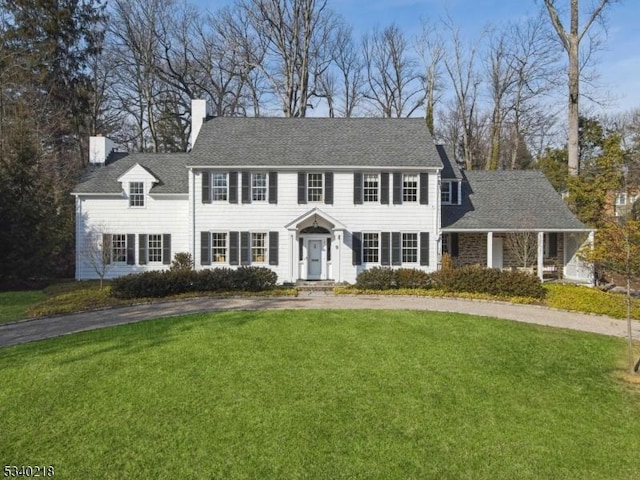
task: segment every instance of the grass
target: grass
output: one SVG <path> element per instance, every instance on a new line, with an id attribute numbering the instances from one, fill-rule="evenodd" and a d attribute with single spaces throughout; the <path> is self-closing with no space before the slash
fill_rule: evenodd
<path id="1" fill-rule="evenodd" d="M 33 305 L 45 299 L 47 295 L 42 291 L 19 291 L 17 292 L 0 292 L 0 324 L 12 321 L 23 319 L 28 317 L 28 309 Z"/>
<path id="2" fill-rule="evenodd" d="M 8 465 L 55 465 L 56 478 L 139 478 L 143 479 L 204 478 L 294 478 L 583 479 L 640 479 L 640 395 L 615 379 L 619 361 L 624 355 L 624 342 L 617 339 L 449 313 L 356 311 L 274 311 L 201 314 L 129 325 L 0 349 L 0 458 Z"/>

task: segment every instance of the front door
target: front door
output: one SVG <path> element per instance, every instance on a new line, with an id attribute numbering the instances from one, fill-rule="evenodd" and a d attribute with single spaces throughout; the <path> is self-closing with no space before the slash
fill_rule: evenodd
<path id="1" fill-rule="evenodd" d="M 322 271 L 322 240 L 308 240 L 308 278 L 313 280 L 314 279 L 321 279 Z"/>

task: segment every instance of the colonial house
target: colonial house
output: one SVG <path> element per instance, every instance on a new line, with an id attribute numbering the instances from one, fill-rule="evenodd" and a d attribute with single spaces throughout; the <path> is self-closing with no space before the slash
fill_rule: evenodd
<path id="1" fill-rule="evenodd" d="M 90 166 L 73 193 L 76 198 L 76 279 L 91 279 L 104 272 L 106 279 L 134 272 L 167 269 L 176 252 L 190 252 L 196 269 L 258 265 L 275 270 L 281 283 L 303 280 L 330 280 L 353 283 L 361 271 L 376 266 L 408 267 L 431 271 L 438 270 L 443 252 L 449 253 L 457 264 L 479 264 L 497 268 L 518 267 L 517 257 L 509 249 L 508 235 L 531 232 L 536 243 L 533 261 L 541 278 L 551 267 L 562 277 L 589 282 L 592 270 L 581 264 L 576 252 L 593 232 L 574 217 L 540 171 L 497 172 L 461 171 L 429 134 L 423 119 L 207 118 L 205 101 L 193 100 L 192 151 L 178 154 L 123 153 L 115 151 L 107 137 L 90 138 Z"/>

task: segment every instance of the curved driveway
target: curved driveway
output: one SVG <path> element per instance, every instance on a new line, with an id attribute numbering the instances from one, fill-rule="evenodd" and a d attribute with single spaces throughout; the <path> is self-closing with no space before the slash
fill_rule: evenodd
<path id="1" fill-rule="evenodd" d="M 309 294 L 296 297 L 253 297 L 201 298 L 124 307 L 53 317 L 41 318 L 0 325 L 0 347 L 18 344 L 84 331 L 164 317 L 211 311 L 279 309 L 397 309 L 454 312 L 493 317 L 522 322 L 589 332 L 616 337 L 627 337 L 627 322 L 609 317 L 553 309 L 545 307 L 463 299 L 402 296 L 364 296 Z M 640 322 L 634 321 L 632 327 L 634 338 L 640 338 Z"/>

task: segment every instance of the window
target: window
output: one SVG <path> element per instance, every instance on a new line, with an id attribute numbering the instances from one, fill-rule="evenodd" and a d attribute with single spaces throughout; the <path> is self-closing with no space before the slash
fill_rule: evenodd
<path id="1" fill-rule="evenodd" d="M 378 202 L 378 193 L 379 183 L 378 174 L 363 174 L 363 196 L 364 202 Z"/>
<path id="2" fill-rule="evenodd" d="M 403 179 L 402 198 L 403 202 L 418 202 L 418 176 L 415 174 L 404 174 Z"/>
<path id="3" fill-rule="evenodd" d="M 418 263 L 418 233 L 402 233 L 402 263 Z"/>
<path id="4" fill-rule="evenodd" d="M 251 259 L 252 263 L 260 263 L 266 261 L 266 233 L 251 233 Z"/>
<path id="5" fill-rule="evenodd" d="M 144 182 L 131 182 L 129 185 L 129 207 L 144 207 Z"/>
<path id="6" fill-rule="evenodd" d="M 319 173 L 309 173 L 307 180 L 307 202 L 319 202 L 323 201 L 323 174 Z"/>
<path id="7" fill-rule="evenodd" d="M 450 235 L 448 234 L 442 234 L 441 238 L 442 254 L 449 254 L 450 252 Z"/>
<path id="8" fill-rule="evenodd" d="M 162 262 L 163 258 L 162 257 L 163 244 L 162 243 L 162 235 L 158 234 L 149 234 L 148 237 L 148 262 Z"/>
<path id="9" fill-rule="evenodd" d="M 441 186 L 441 203 L 444 204 L 451 204 L 452 198 L 452 182 L 448 181 L 442 181 Z"/>
<path id="10" fill-rule="evenodd" d="M 251 193 L 252 197 L 252 201 L 267 201 L 267 173 L 253 173 L 252 176 Z"/>
<path id="11" fill-rule="evenodd" d="M 224 173 L 217 172 L 212 174 L 212 201 L 227 201 L 228 197 L 228 188 L 227 175 L 228 174 Z"/>
<path id="12" fill-rule="evenodd" d="M 127 236 L 124 234 L 113 234 L 111 237 L 111 263 L 125 263 L 127 260 Z"/>
<path id="13" fill-rule="evenodd" d="M 212 263 L 225 263 L 227 260 L 227 233 L 211 233 L 212 257 Z"/>
<path id="14" fill-rule="evenodd" d="M 375 263 L 379 262 L 379 233 L 364 233 L 363 236 L 362 247 L 363 245 L 363 261 L 366 263 Z"/>
<path id="15" fill-rule="evenodd" d="M 616 195 L 615 204 L 615 205 L 620 206 L 626 205 L 627 203 L 627 194 L 625 193 L 619 193 Z"/>

